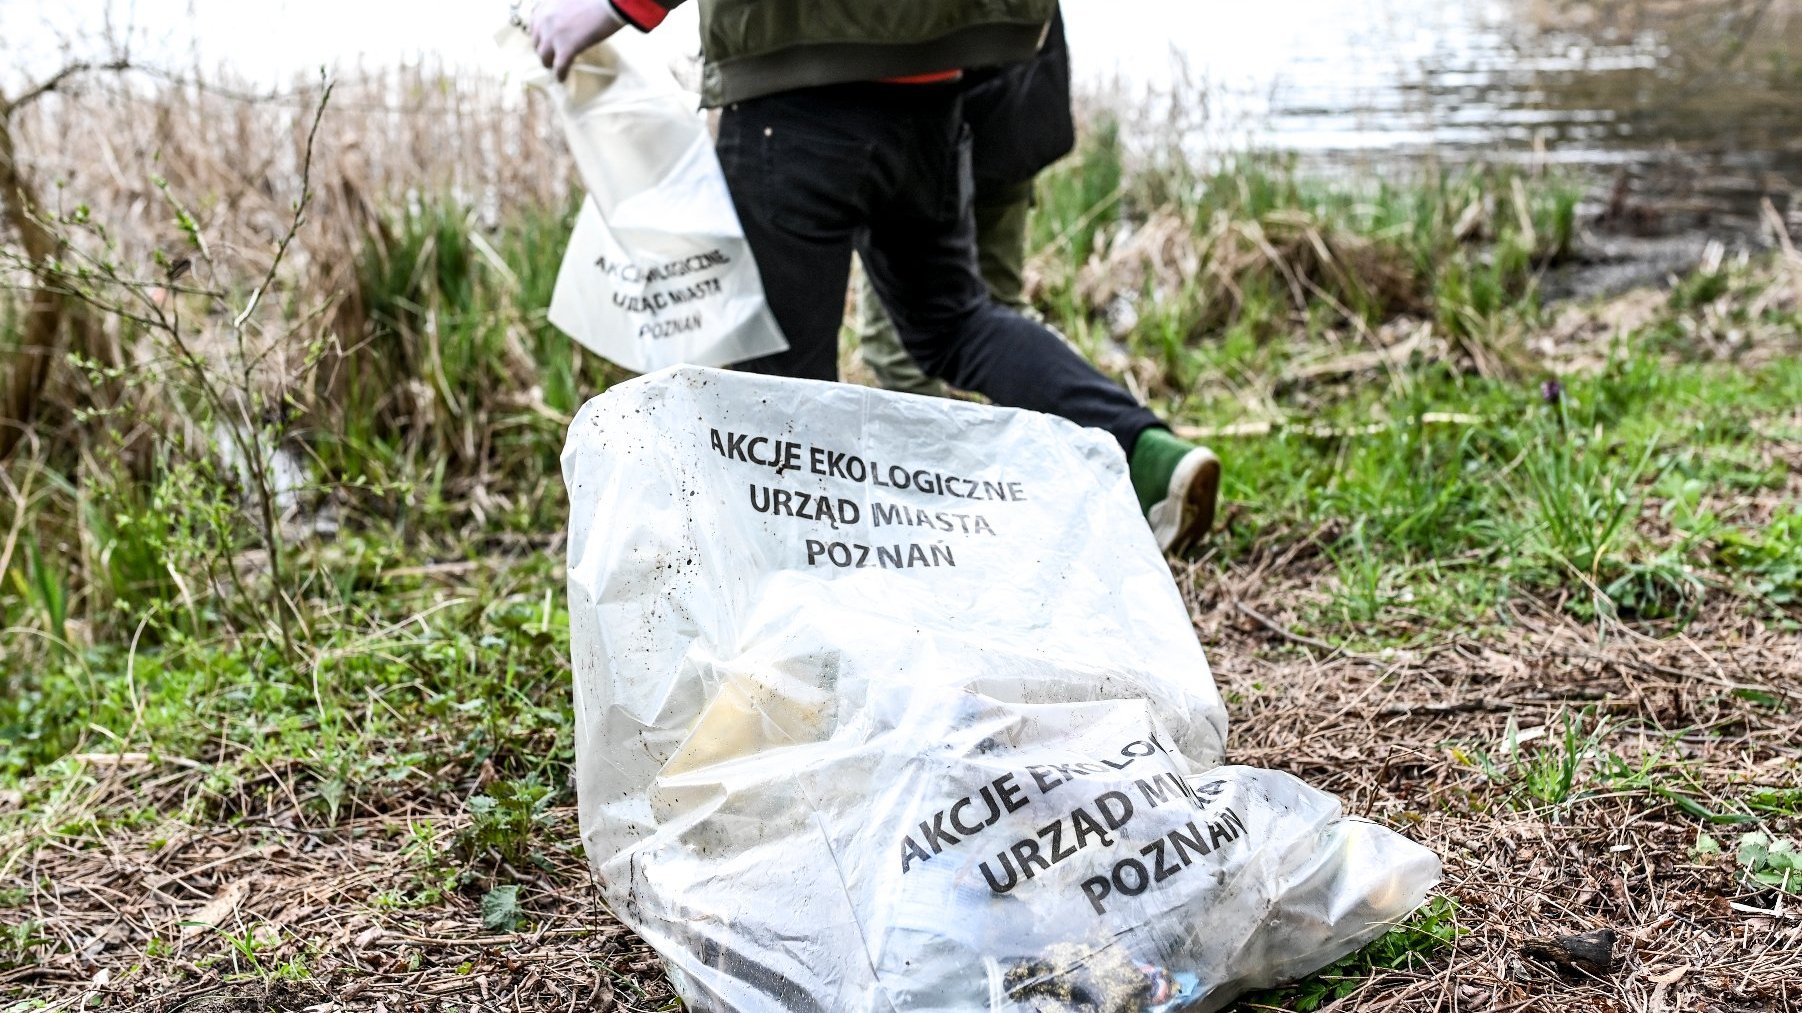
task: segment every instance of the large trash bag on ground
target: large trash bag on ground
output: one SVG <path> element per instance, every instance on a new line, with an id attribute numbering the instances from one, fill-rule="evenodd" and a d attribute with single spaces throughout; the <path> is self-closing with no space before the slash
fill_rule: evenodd
<path id="1" fill-rule="evenodd" d="M 1223 765 L 1226 716 L 1185 607 L 1137 506 L 1119 447 L 1106 435 L 1047 415 L 838 385 L 679 367 L 620 385 L 588 403 L 572 426 L 562 462 L 571 502 L 569 579 L 580 819 L 584 843 L 611 910 L 658 949 L 689 1008 L 702 1011 L 1133 1011 L 1219 1008 L 1242 990 L 1309 973 L 1368 941 L 1417 908 L 1440 875 L 1436 857 L 1392 831 L 1342 814 L 1336 800 L 1282 773 Z"/>

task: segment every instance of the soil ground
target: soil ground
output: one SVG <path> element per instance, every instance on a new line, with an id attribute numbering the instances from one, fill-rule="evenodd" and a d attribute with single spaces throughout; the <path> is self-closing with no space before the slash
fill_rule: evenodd
<path id="1" fill-rule="evenodd" d="M 1176 570 L 1233 719 L 1233 760 L 1285 770 L 1342 796 L 1347 809 L 1399 828 L 1443 855 L 1458 936 L 1450 946 L 1418 955 L 1408 967 L 1350 978 L 1340 1010 L 1786 1011 L 1802 1004 L 1802 903 L 1745 879 L 1731 854 L 1697 856 L 1698 835 L 1717 830 L 1695 813 L 1757 784 L 1795 787 L 1802 758 L 1802 642 L 1731 610 L 1700 617 L 1679 637 L 1651 641 L 1621 628 L 1607 638 L 1554 612 L 1518 611 L 1507 636 L 1450 636 L 1409 648 L 1356 654 L 1297 631 L 1297 610 L 1318 595 L 1306 551 L 1219 569 L 1200 562 Z M 54 957 L 0 974 L 26 1008 L 154 1011 L 564 1009 L 663 1010 L 673 1000 L 653 954 L 596 905 L 569 808 L 552 809 L 543 835 L 556 842 L 543 866 L 522 869 L 535 927 L 515 934 L 482 930 L 477 896 L 454 890 L 429 907 L 383 910 L 379 894 L 420 875 L 422 852 L 447 853 L 469 816 L 422 799 L 382 815 L 322 827 L 293 799 L 212 828 L 160 822 L 106 835 L 104 847 L 46 846 L 6 870 L 0 889 L 26 892 L 40 933 L 58 940 Z M 91 806 L 176 808 L 169 798 L 197 791 L 207 772 L 131 756 L 97 758 Z M 1581 739 L 1568 798 L 1549 803 L 1521 794 L 1518 773 L 1483 769 L 1512 734 L 1519 766 L 1561 760 L 1567 722 Z M 1611 967 L 1564 966 L 1537 942 L 1606 928 L 1615 934 Z M 1639 781 L 1605 768 L 1613 763 L 1656 773 Z"/>
<path id="2" fill-rule="evenodd" d="M 1681 280 L 1594 306 L 1545 306 L 1538 284 L 1578 243 L 1577 193 L 1538 176 L 1482 171 L 1345 191 L 1254 161 L 1202 176 L 1184 162 L 1134 169 L 1112 130 L 1088 130 L 1083 150 L 1041 180 L 1032 236 L 1034 303 L 1087 355 L 1226 461 L 1224 523 L 1207 553 L 1175 568 L 1231 717 L 1230 758 L 1292 773 L 1443 856 L 1441 891 L 1413 921 L 1311 979 L 1243 998 L 1240 1011 L 1789 1011 L 1802 1005 L 1802 774 L 1802 260 L 1773 206 L 1780 255 L 1716 259 Z M 0 480 L 0 1011 L 674 1010 L 657 958 L 601 909 L 579 845 L 569 775 L 573 753 L 558 451 L 572 413 L 621 374 L 579 353 L 542 318 L 568 232 L 569 196 L 529 171 L 499 190 L 525 211 L 489 230 L 456 198 L 419 199 L 425 166 L 392 167 L 399 189 L 368 207 L 352 169 L 375 136 L 351 121 L 324 136 L 307 258 L 286 280 L 286 334 L 311 350 L 322 330 L 345 338 L 330 356 L 215 338 L 221 366 L 194 359 L 174 323 L 132 348 L 131 368 L 59 366 L 58 402 Z M 258 251 L 300 200 L 281 167 L 247 175 L 216 153 L 292 146 L 285 123 L 253 145 L 242 117 L 174 90 L 158 93 L 164 113 L 96 95 L 97 136 L 199 146 L 205 158 L 162 157 L 172 195 L 253 194 L 256 211 L 208 228 L 213 251 Z M 124 186 L 80 215 L 139 227 L 132 258 L 161 265 L 167 201 Z M 235 432 L 251 446 L 294 452 L 301 479 L 243 472 L 260 454 L 213 445 Z M 479 146 L 449 130 L 462 114 L 403 136 L 408 157 Z M 251 258 L 216 269 L 220 290 L 250 291 L 272 266 Z M 184 320 L 242 319 L 196 288 Z M 305 361 L 295 376 L 253 376 L 254 362 Z M 120 279 L 76 277 L 97 300 Z M 69 196 L 109 191 L 76 175 Z M 297 390 L 322 399 L 292 414 Z"/>

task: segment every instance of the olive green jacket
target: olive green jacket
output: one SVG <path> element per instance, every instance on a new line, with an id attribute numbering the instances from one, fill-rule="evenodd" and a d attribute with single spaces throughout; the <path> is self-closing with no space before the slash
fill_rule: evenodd
<path id="1" fill-rule="evenodd" d="M 772 93 L 820 85 L 913 76 L 1021 61 L 1034 56 L 1057 0 L 699 0 L 704 57 L 703 104 L 717 106 Z M 653 29 L 683 0 L 610 0 L 622 17 L 644 31 Z"/>

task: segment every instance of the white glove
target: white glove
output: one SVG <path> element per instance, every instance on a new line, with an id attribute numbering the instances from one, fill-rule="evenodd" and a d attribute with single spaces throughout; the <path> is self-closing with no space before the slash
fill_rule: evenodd
<path id="1" fill-rule="evenodd" d="M 559 82 L 566 79 L 574 59 L 583 51 L 615 34 L 626 25 L 609 0 L 543 0 L 534 7 L 531 26 L 533 44 L 545 67 L 553 70 Z"/>

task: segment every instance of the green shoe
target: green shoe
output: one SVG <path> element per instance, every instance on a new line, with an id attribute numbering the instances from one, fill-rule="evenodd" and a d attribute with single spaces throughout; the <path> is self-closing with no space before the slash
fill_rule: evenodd
<path id="1" fill-rule="evenodd" d="M 1221 470 L 1219 459 L 1208 449 L 1181 439 L 1165 428 L 1155 427 L 1143 431 L 1136 441 L 1129 463 L 1130 478 L 1161 551 L 1181 553 L 1194 545 L 1210 531 L 1216 509 Z"/>

